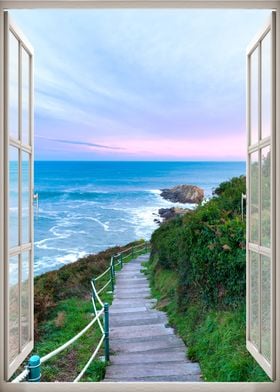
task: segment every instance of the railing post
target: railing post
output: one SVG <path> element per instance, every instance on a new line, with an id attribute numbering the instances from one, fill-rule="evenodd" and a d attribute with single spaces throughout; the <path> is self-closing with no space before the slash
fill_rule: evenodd
<path id="1" fill-rule="evenodd" d="M 110 268 L 111 282 L 111 287 L 113 293 L 114 291 L 114 274 L 113 269 L 113 265 L 112 263 Z"/>
<path id="2" fill-rule="evenodd" d="M 145 251 L 147 254 L 148 250 L 148 246 L 146 241 L 145 246 Z"/>
<path id="3" fill-rule="evenodd" d="M 121 257 L 123 257 L 121 252 L 120 255 L 120 265 L 122 270 L 123 266 L 123 258 Z"/>
<path id="4" fill-rule="evenodd" d="M 132 246 L 132 260 L 134 256 L 134 246 Z"/>
<path id="5" fill-rule="evenodd" d="M 29 370 L 28 376 L 27 379 L 28 382 L 40 382 L 41 374 L 41 368 L 40 370 L 41 362 L 40 357 L 37 355 L 32 355 L 29 360 L 28 363 L 27 367 Z"/>
<path id="6" fill-rule="evenodd" d="M 113 275 L 115 281 L 115 258 L 113 255 L 113 261 L 112 263 Z"/>
<path id="7" fill-rule="evenodd" d="M 109 305 L 110 304 L 106 303 L 104 305 L 104 331 L 105 337 L 104 341 L 105 347 L 104 346 L 105 356 L 105 361 L 109 361 L 110 357 L 110 352 L 109 354 L 110 349 L 109 344 Z"/>

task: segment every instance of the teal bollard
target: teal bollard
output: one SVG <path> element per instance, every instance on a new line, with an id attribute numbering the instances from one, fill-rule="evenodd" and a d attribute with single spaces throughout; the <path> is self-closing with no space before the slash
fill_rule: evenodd
<path id="1" fill-rule="evenodd" d="M 110 357 L 109 336 L 109 305 L 110 304 L 106 303 L 104 305 L 104 331 L 105 337 L 104 342 L 105 348 L 104 346 L 105 356 L 105 361 L 109 361 Z"/>
<path id="2" fill-rule="evenodd" d="M 29 372 L 27 380 L 29 382 L 40 382 L 41 374 L 41 368 L 40 370 L 41 363 L 40 358 L 38 355 L 34 355 L 32 356 L 31 356 L 28 362 L 27 368 L 29 369 Z"/>

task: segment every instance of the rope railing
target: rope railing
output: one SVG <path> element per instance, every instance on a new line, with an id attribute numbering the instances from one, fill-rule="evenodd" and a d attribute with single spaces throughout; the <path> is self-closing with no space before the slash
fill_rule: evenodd
<path id="1" fill-rule="evenodd" d="M 127 259 L 131 259 L 143 252 L 147 253 L 150 247 L 150 243 L 146 242 L 141 243 L 127 248 L 117 254 L 113 255 L 111 258 L 109 267 L 102 273 L 96 277 L 91 279 L 92 293 L 92 301 L 94 316 L 92 320 L 78 333 L 72 338 L 51 352 L 41 357 L 38 355 L 32 355 L 28 361 L 28 363 L 24 370 L 15 378 L 10 382 L 15 383 L 19 383 L 24 381 L 33 382 L 39 382 L 41 377 L 41 365 L 61 352 L 70 346 L 82 336 L 97 322 L 102 335 L 102 336 L 98 343 L 96 348 L 86 364 L 80 372 L 78 376 L 74 379 L 74 383 L 79 382 L 92 362 L 95 358 L 104 343 L 105 362 L 108 362 L 110 358 L 109 355 L 109 304 L 102 301 L 99 295 L 111 284 L 111 289 L 108 293 L 114 294 L 116 275 L 116 269 L 118 268 L 122 269 L 124 262 L 128 262 Z M 96 284 L 100 279 L 103 284 L 103 287 L 97 289 Z M 109 279 L 105 283 L 101 280 L 107 275 L 105 274 L 109 274 Z M 103 318 L 103 326 L 100 320 L 101 315 Z M 102 308 L 97 310 L 97 306 Z"/>

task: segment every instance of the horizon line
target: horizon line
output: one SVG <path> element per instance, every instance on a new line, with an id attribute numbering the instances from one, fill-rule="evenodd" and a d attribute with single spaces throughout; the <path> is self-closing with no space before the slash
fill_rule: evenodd
<path id="1" fill-rule="evenodd" d="M 120 162 L 160 162 L 158 163 L 165 162 L 183 163 L 192 162 L 211 162 L 216 163 L 220 162 L 222 163 L 226 162 L 231 163 L 246 163 L 246 159 L 242 160 L 211 160 L 207 159 L 195 160 L 139 160 L 99 160 L 79 159 L 34 159 L 34 162 L 115 162 L 113 163 Z"/>

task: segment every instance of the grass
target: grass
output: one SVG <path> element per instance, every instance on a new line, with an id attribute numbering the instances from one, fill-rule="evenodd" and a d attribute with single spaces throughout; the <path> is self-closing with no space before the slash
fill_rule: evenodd
<path id="1" fill-rule="evenodd" d="M 245 343 L 246 317 L 245 304 L 241 304 L 233 310 L 212 310 L 201 305 L 201 303 L 193 301 L 185 310 L 181 311 L 177 308 L 176 291 L 178 275 L 174 270 L 158 268 L 156 260 L 152 263 L 145 263 L 147 273 L 149 277 L 152 290 L 152 294 L 158 301 L 157 307 L 167 312 L 170 324 L 182 338 L 188 348 L 188 355 L 191 360 L 199 362 L 204 380 L 214 382 L 255 382 L 270 381 L 268 377 L 247 351 Z"/>
<path id="2" fill-rule="evenodd" d="M 89 323 L 93 316 L 93 307 L 91 301 L 90 294 L 88 298 L 82 299 L 74 297 L 59 302 L 59 303 L 49 316 L 49 320 L 40 326 L 40 338 L 37 342 L 34 349 L 34 353 L 38 353 L 42 356 L 50 352 L 69 340 L 85 327 Z M 101 338 L 102 334 L 97 322 L 87 332 L 68 348 L 42 365 L 42 381 L 72 381 L 80 372 L 90 357 Z M 104 377 L 106 364 L 101 358 L 93 361 L 83 377 L 81 381 L 101 381 Z M 102 301 L 112 303 L 112 294 L 102 294 Z M 101 347 L 99 352 L 97 358 L 104 355 L 103 347 Z"/>

